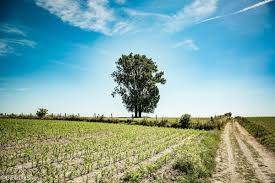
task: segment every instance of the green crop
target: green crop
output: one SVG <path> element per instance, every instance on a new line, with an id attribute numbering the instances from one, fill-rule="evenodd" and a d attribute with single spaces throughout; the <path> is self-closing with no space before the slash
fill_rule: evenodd
<path id="1" fill-rule="evenodd" d="M 175 153 L 180 153 L 175 150 L 187 143 L 191 146 L 196 146 L 201 142 L 198 140 L 213 132 L 188 129 L 181 129 L 157 127 L 151 127 L 120 124 L 96 123 L 40 120 L 18 119 L 0 119 L 0 142 L 1 146 L 0 155 L 0 176 L 12 176 L 31 177 L 32 180 L 46 182 L 110 182 L 110 180 L 117 182 L 122 180 L 133 181 L 138 181 L 150 176 L 168 162 L 176 157 Z"/>

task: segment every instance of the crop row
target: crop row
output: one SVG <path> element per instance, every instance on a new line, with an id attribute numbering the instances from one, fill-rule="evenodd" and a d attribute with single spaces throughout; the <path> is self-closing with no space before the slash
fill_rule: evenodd
<path id="1" fill-rule="evenodd" d="M 74 123 L 36 120 L 0 119 L 0 130 L 6 132 L 1 134 L 1 141 L 0 160 L 0 176 L 13 175 L 33 178 L 45 182 L 63 182 L 74 181 L 78 182 L 88 181 L 99 182 L 123 178 L 127 171 L 159 156 L 163 153 L 192 136 L 197 136 L 200 132 L 193 130 L 186 130 L 167 128 L 152 127 L 132 126 L 120 124 L 84 123 Z"/>

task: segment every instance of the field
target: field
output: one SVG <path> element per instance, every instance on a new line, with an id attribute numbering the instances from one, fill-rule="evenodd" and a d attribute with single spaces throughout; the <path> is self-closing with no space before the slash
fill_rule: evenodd
<path id="1" fill-rule="evenodd" d="M 115 123 L 135 125 L 149 126 L 168 127 L 178 128 L 182 128 L 180 122 L 180 118 L 164 117 L 144 117 L 140 118 L 118 117 L 105 117 L 100 115 L 91 117 L 83 117 L 78 115 L 68 114 L 49 114 L 43 117 L 44 120 L 51 120 L 74 121 L 92 122 L 109 123 Z M 196 117 L 194 118 L 190 118 L 189 124 L 189 128 L 203 130 L 207 130 L 220 129 L 224 126 L 228 119 L 228 117 L 222 115 L 220 116 L 216 116 L 212 118 L 200 118 Z M 42 119 L 37 116 L 32 114 L 18 114 L 20 115 L 13 114 L 1 115 L 0 113 L 0 118 L 19 119 Z"/>
<path id="2" fill-rule="evenodd" d="M 267 147 L 275 153 L 275 117 L 249 117 L 249 118 L 241 120 L 240 120 L 241 125 L 243 125 L 249 133 L 256 137 L 256 138 L 259 142 Z"/>
<path id="3" fill-rule="evenodd" d="M 219 141 L 220 131 L 215 130 L 210 131 L 186 129 L 179 129 L 160 127 L 150 127 L 135 125 L 80 122 L 41 120 L 17 119 L 0 119 L 0 141 L 1 145 L 0 156 L 0 172 L 1 180 L 10 179 L 27 181 L 60 182 L 147 182 L 157 181 L 155 182 L 184 181 L 189 182 L 193 180 L 197 180 L 203 182 L 207 182 L 211 176 L 215 163 L 215 156 Z"/>

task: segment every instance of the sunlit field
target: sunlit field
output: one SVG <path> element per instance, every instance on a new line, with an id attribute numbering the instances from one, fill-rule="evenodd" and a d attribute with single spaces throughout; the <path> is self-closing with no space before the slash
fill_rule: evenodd
<path id="1" fill-rule="evenodd" d="M 275 153 L 275 117 L 249 117 L 248 119 L 241 123 L 249 132 L 250 133 L 257 138 L 258 141 L 270 149 Z"/>
<path id="2" fill-rule="evenodd" d="M 102 182 L 135 181 L 150 180 L 154 176 L 166 180 L 173 178 L 171 174 L 176 174 L 178 179 L 198 178 L 204 180 L 208 180 L 214 167 L 214 158 L 218 145 L 220 132 L 216 131 L 206 131 L 187 129 L 179 129 L 159 127 L 150 127 L 134 125 L 81 122 L 39 120 L 17 119 L 0 119 L 1 139 L 1 145 L 0 168 L 1 176 L 12 175 L 26 178 L 31 177 L 32 180 L 47 182 L 65 182 L 69 181 L 76 182 Z M 195 171 L 187 173 L 184 166 L 189 166 L 190 162 Z M 158 176 L 163 171 L 166 176 Z"/>

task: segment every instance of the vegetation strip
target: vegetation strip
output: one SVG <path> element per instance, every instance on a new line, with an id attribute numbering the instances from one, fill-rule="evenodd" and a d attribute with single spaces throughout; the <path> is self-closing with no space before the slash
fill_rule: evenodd
<path id="1" fill-rule="evenodd" d="M 262 144 L 268 148 L 269 150 L 273 151 L 273 152 L 275 156 L 275 117 L 251 117 L 249 118 L 239 117 L 234 118 L 252 135 Z"/>
<path id="2" fill-rule="evenodd" d="M 155 127 L 136 126 L 120 124 L 92 123 L 74 123 L 59 121 L 39 120 L 5 119 L 0 119 L 0 129 L 5 129 L 5 132 L 0 134 L 1 138 L 1 144 L 6 144 L 7 149 L 0 151 L 0 176 L 8 176 L 12 175 L 29 177 L 30 176 L 38 181 L 47 182 L 65 182 L 72 181 L 81 182 L 85 181 L 100 182 L 109 182 L 112 177 L 120 178 L 118 175 L 125 175 L 127 171 L 132 167 L 138 167 L 146 162 L 150 164 L 156 162 L 162 163 L 169 158 L 170 154 L 174 152 L 185 140 L 196 136 L 206 137 L 208 133 L 212 135 L 212 131 L 203 131 L 188 129 L 163 128 Z M 191 139 L 188 146 L 196 146 L 199 140 Z M 162 167 L 161 166 L 156 166 L 156 170 Z"/>

